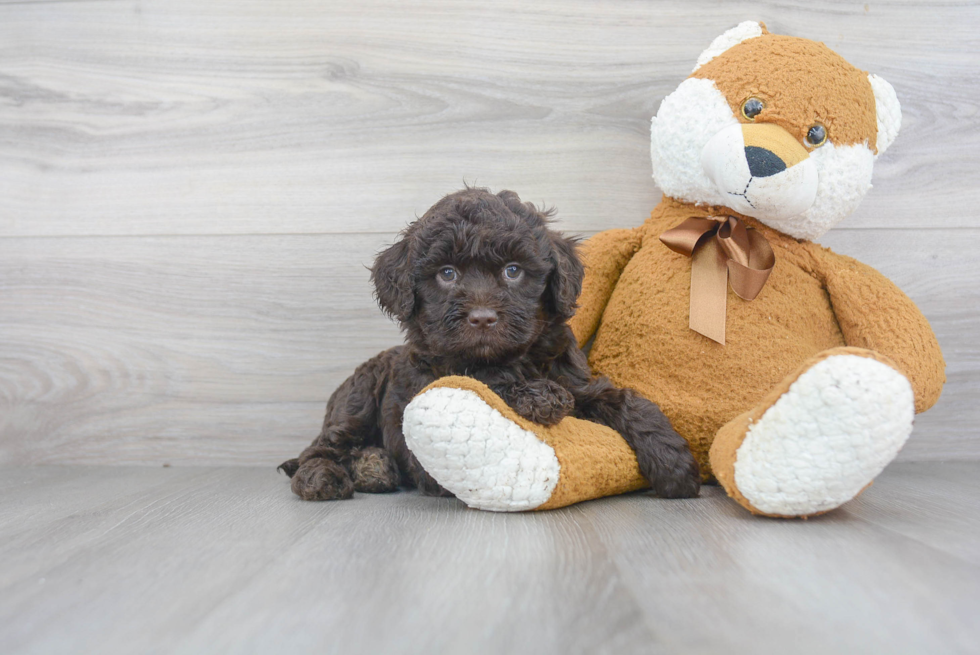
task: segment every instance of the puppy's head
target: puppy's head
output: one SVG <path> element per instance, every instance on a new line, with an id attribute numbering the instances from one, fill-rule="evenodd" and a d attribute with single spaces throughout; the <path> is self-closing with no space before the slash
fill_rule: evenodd
<path id="1" fill-rule="evenodd" d="M 371 271 L 380 308 L 400 322 L 411 343 L 426 352 L 463 361 L 486 362 L 500 361 L 523 353 L 552 325 L 563 323 L 574 314 L 575 302 L 581 289 L 583 268 L 575 252 L 575 242 L 548 228 L 550 214 L 522 201 L 513 191 L 503 191 L 495 195 L 485 189 L 468 188 L 444 197 L 402 233 L 400 240 L 379 255 Z"/>

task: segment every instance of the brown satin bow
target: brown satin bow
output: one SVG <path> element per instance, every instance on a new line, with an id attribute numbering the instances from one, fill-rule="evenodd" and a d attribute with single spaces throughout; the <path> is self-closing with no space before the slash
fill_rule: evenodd
<path id="1" fill-rule="evenodd" d="M 725 341 L 726 308 L 728 282 L 739 297 L 751 301 L 761 292 L 775 264 L 775 258 L 771 247 L 763 235 L 754 229 L 748 228 L 734 216 L 723 219 L 691 217 L 676 227 L 661 234 L 660 239 L 671 250 L 692 258 L 689 327 L 695 331 L 723 345 Z"/>

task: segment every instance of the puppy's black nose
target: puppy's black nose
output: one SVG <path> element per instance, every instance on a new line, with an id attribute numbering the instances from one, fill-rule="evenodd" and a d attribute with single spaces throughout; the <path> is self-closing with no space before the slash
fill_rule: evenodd
<path id="1" fill-rule="evenodd" d="M 474 328 L 483 329 L 487 329 L 493 327 L 496 323 L 498 318 L 497 314 L 494 310 L 487 308 L 477 308 L 469 311 L 467 318 L 469 325 Z"/>

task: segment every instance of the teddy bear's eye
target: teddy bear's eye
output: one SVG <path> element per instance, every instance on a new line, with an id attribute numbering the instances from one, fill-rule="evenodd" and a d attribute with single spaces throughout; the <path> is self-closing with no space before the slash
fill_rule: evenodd
<path id="1" fill-rule="evenodd" d="M 817 147 L 821 146 L 826 142 L 827 136 L 826 129 L 821 124 L 815 124 L 809 128 L 806 137 L 807 144 L 813 147 Z"/>
<path id="2" fill-rule="evenodd" d="M 741 112 L 744 117 L 750 121 L 755 119 L 761 112 L 764 108 L 764 104 L 759 98 L 751 97 L 744 101 L 741 107 Z"/>

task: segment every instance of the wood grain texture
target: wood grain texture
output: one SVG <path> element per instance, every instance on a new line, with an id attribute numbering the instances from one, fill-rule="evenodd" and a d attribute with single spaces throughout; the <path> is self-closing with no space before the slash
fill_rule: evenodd
<path id="1" fill-rule="evenodd" d="M 858 211 L 823 241 L 880 269 L 910 294 L 931 320 L 946 354 L 950 381 L 938 406 L 920 418 L 902 459 L 979 458 L 980 390 L 980 259 L 971 246 L 980 231 L 979 134 L 974 125 L 980 98 L 974 59 L 980 48 L 980 3 L 693 2 L 372 2 L 87 2 L 0 2 L 0 463 L 268 464 L 295 453 L 317 432 L 326 396 L 358 363 L 401 339 L 373 304 L 364 266 L 413 217 L 464 180 L 518 190 L 525 199 L 558 207 L 561 228 L 583 234 L 641 223 L 659 197 L 649 178 L 648 122 L 661 100 L 688 74 L 699 52 L 719 33 L 746 18 L 765 19 L 773 31 L 822 40 L 855 63 L 893 82 L 906 109 L 902 135 L 876 166 L 875 188 Z"/>
<path id="2" fill-rule="evenodd" d="M 980 423 L 980 408 L 976 400 L 980 395 L 980 258 L 971 244 L 974 235 L 980 236 L 976 230 L 922 231 L 834 230 L 821 239 L 821 243 L 843 254 L 854 257 L 878 269 L 915 301 L 930 323 L 939 341 L 946 364 L 947 383 L 937 404 L 930 410 L 916 417 L 914 432 L 898 457 L 913 460 L 939 460 L 963 457 L 973 459 L 980 459 L 980 441 L 977 437 Z"/>
<path id="3" fill-rule="evenodd" d="M 0 4 L 0 236 L 394 231 L 464 180 L 521 191 L 528 199 L 560 206 L 571 229 L 592 231 L 634 222 L 648 213 L 659 196 L 650 179 L 648 125 L 661 100 L 689 73 L 699 53 L 721 32 L 747 18 L 764 19 L 773 31 L 824 41 L 855 64 L 891 80 L 906 110 L 900 141 L 877 164 L 875 190 L 846 225 L 856 227 L 980 227 L 980 187 L 973 182 L 980 159 L 980 132 L 974 129 L 980 98 L 975 66 L 980 44 L 980 4 L 907 2 L 846 3 L 842 2 L 535 2 L 332 2 L 232 0 L 209 2 L 157 1 Z"/>
<path id="4" fill-rule="evenodd" d="M 364 360 L 402 340 L 397 328 L 375 307 L 365 265 L 395 235 L 307 235 L 279 236 L 1 239 L 0 244 L 0 411 L 0 461 L 29 463 L 272 464 L 294 455 L 318 432 L 327 395 Z M 966 237 L 953 242 L 936 230 L 846 231 L 824 242 L 883 270 L 921 306 L 938 334 L 947 359 L 950 380 L 937 407 L 918 418 L 915 434 L 900 456 L 905 459 L 978 458 L 980 367 L 974 326 L 980 294 L 972 245 L 980 231 L 964 230 Z"/>
<path id="5" fill-rule="evenodd" d="M 974 653 L 980 604 L 978 462 L 953 464 L 919 463 L 893 465 L 867 493 L 841 510 L 810 521 L 776 521 L 749 516 L 714 487 L 692 501 L 663 501 L 641 494 L 601 500 L 550 512 L 509 515 L 468 510 L 453 499 L 425 498 L 406 492 L 328 503 L 303 503 L 290 494 L 285 479 L 267 468 L 36 467 L 0 470 L 0 647 L 4 653 L 308 653 L 698 653 Z"/>
<path id="6" fill-rule="evenodd" d="M 717 488 L 707 492 L 712 504 L 695 505 L 696 519 L 687 504 L 663 504 L 654 509 L 639 496 L 611 508 L 587 503 L 582 509 L 595 522 L 602 542 L 645 610 L 667 638 L 669 652 L 777 652 L 812 653 L 847 652 L 971 652 L 978 632 L 972 617 L 978 598 L 974 565 L 962 570 L 964 561 L 902 532 L 914 534 L 920 518 L 928 525 L 922 506 L 889 498 L 890 489 L 909 471 L 929 471 L 928 482 L 916 475 L 919 490 L 946 475 L 956 480 L 952 494 L 939 503 L 945 509 L 975 495 L 963 482 L 975 464 L 947 469 L 938 464 L 894 465 L 866 494 L 868 504 L 890 503 L 900 517 L 889 530 L 858 517 L 879 514 L 876 510 L 851 512 L 852 503 L 822 519 L 806 521 L 759 521 L 731 503 Z M 975 512 L 958 506 L 953 513 L 972 524 Z M 695 607 L 674 601 L 694 594 L 699 599 Z M 933 642 L 937 629 L 949 640 L 941 647 Z M 636 529 L 638 525 L 657 525 L 656 533 Z M 977 555 L 977 539 L 974 535 L 968 556 Z"/>
<path id="7" fill-rule="evenodd" d="M 375 306 L 365 266 L 385 240 L 382 236 L 322 236 L 0 240 L 0 333 L 0 426 L 3 459 L 29 462 L 142 463 L 279 463 L 318 433 L 326 397 L 359 363 L 402 340 L 398 331 Z M 42 258 L 45 266 L 31 266 Z"/>

